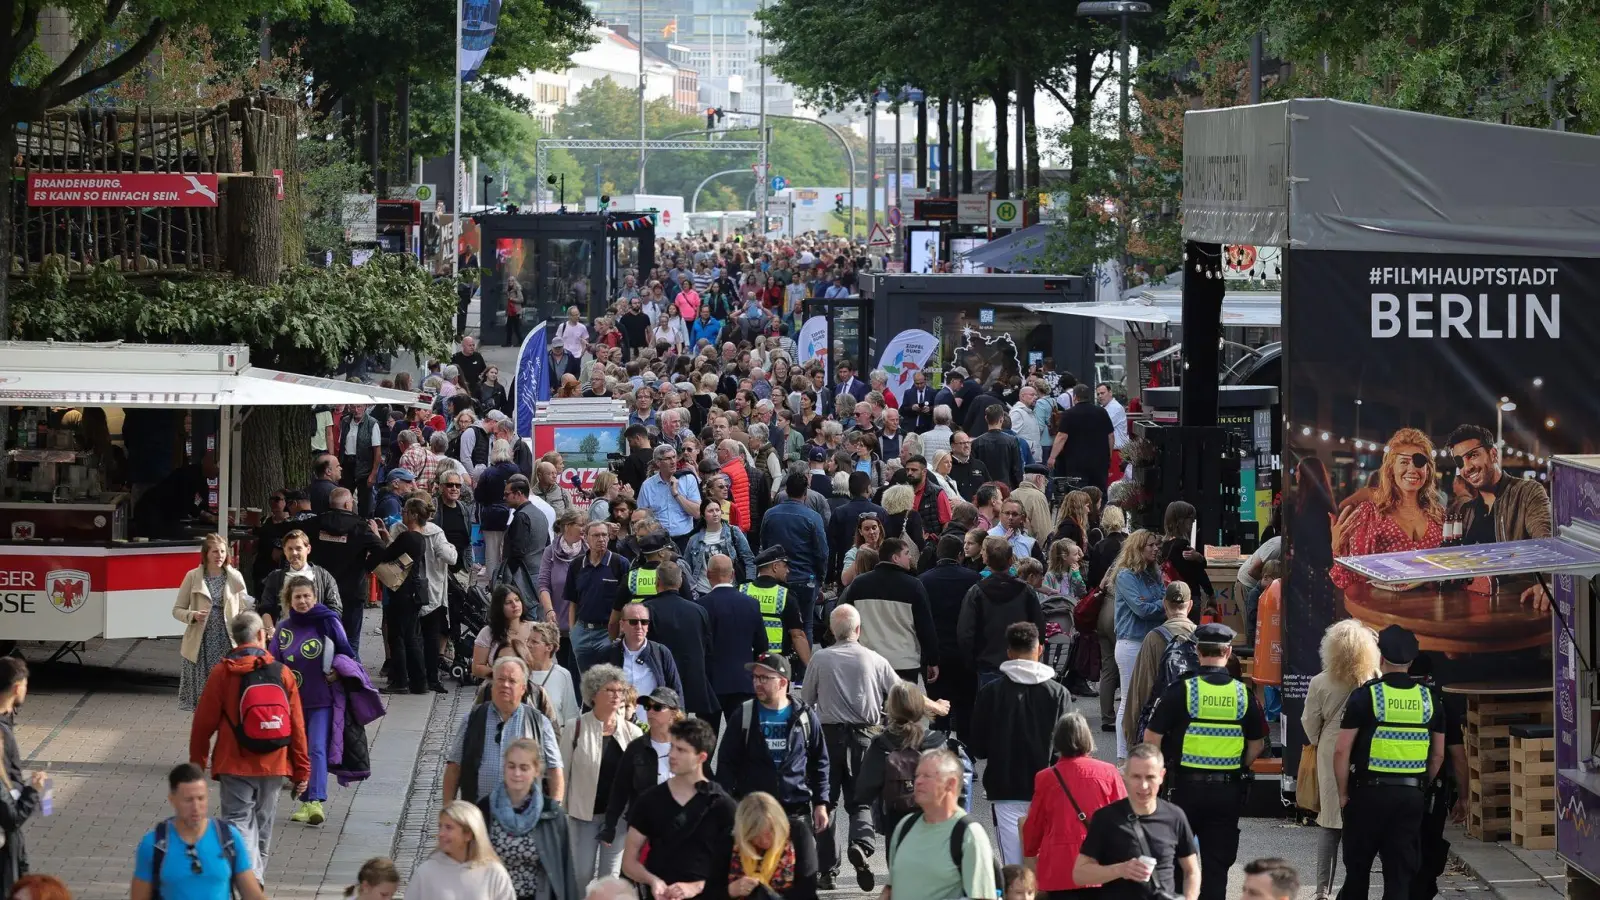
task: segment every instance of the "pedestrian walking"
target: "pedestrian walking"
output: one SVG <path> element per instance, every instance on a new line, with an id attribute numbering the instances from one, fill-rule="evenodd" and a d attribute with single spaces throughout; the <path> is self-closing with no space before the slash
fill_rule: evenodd
<path id="1" fill-rule="evenodd" d="M 554 727 L 546 716 L 528 702 L 528 676 L 526 664 L 517 656 L 501 656 L 494 664 L 488 702 L 477 705 L 464 718 L 447 755 L 443 784 L 444 802 L 448 803 L 459 795 L 471 804 L 488 795 L 494 786 L 494 774 L 504 768 L 504 749 L 518 738 L 535 738 L 541 747 L 545 777 L 545 795 L 559 802 L 565 798 L 565 774 Z"/>
<path id="2" fill-rule="evenodd" d="M 625 683 L 631 686 L 638 697 L 645 697 L 658 686 L 669 687 L 683 697 L 683 688 L 679 670 L 672 652 L 661 643 L 649 639 L 652 616 L 650 608 L 642 603 L 632 603 L 627 605 L 622 622 L 622 636 L 611 644 L 601 657 L 602 662 L 616 667 L 624 673 Z M 637 718 L 643 719 L 642 710 Z"/>
<path id="3" fill-rule="evenodd" d="M 24 779 L 19 748 L 14 733 L 15 712 L 27 697 L 28 671 L 25 661 L 18 657 L 0 656 L 0 745 L 4 758 L 0 762 L 0 895 L 8 893 L 17 879 L 28 872 L 28 857 L 22 827 L 39 808 L 47 782 L 44 771 L 35 771 L 31 777 Z"/>
<path id="4" fill-rule="evenodd" d="M 1197 900 L 1201 882 L 1201 865 L 1194 835 L 1182 810 L 1159 796 L 1166 765 L 1160 749 L 1153 744 L 1138 744 L 1130 749 L 1122 772 L 1128 796 L 1103 807 L 1091 817 L 1087 836 L 1073 866 L 1072 879 L 1079 884 L 1100 884 L 1100 895 L 1108 900 L 1147 900 L 1155 890 L 1162 896 Z"/>
<path id="5" fill-rule="evenodd" d="M 311 542 L 305 531 L 296 528 L 287 532 L 282 539 L 283 565 L 266 576 L 261 585 L 261 595 L 256 599 L 255 610 L 261 617 L 269 632 L 276 628 L 276 620 L 282 616 L 281 604 L 282 588 L 287 577 L 298 575 L 310 578 L 313 582 L 319 602 L 339 612 L 343 611 L 342 598 L 336 580 L 328 570 L 310 562 Z M 352 603 L 360 602 L 358 598 L 351 598 Z"/>
<path id="6" fill-rule="evenodd" d="M 302 576 L 292 576 L 284 583 L 282 604 L 288 614 L 279 622 L 273 646 L 298 681 L 311 767 L 308 787 L 298 796 L 301 804 L 291 816 L 291 821 L 311 825 L 321 825 L 326 817 L 321 803 L 326 800 L 330 745 L 335 724 L 342 737 L 345 722 L 333 720 L 335 693 L 333 685 L 340 678 L 335 669 L 336 657 L 341 656 L 359 665 L 359 658 L 347 639 L 339 615 L 316 601 L 313 582 Z"/>
<path id="7" fill-rule="evenodd" d="M 1040 598 L 1034 589 L 1010 572 L 1016 557 L 1011 544 L 1003 537 L 991 535 L 983 538 L 982 555 L 988 575 L 968 590 L 963 600 L 958 627 L 958 639 L 963 661 L 976 675 L 978 690 L 1001 678 L 1000 668 L 1010 657 L 1008 631 L 1012 624 L 1023 621 L 1033 624 L 1038 634 L 1044 634 L 1045 624 Z"/>
<path id="8" fill-rule="evenodd" d="M 1018 864 L 1022 858 L 1019 822 L 1027 814 L 1034 791 L 1034 774 L 1052 765 L 1052 741 L 1056 723 L 1072 709 L 1071 693 L 1054 680 L 1054 669 L 1038 661 L 1042 650 L 1038 628 L 1032 622 L 1015 622 L 1006 628 L 1007 661 L 1000 665 L 1000 678 L 977 691 L 969 749 L 975 759 L 989 759 L 982 781 L 993 808 L 999 855 L 1005 864 Z"/>
<path id="9" fill-rule="evenodd" d="M 609 550 L 610 532 L 608 522 L 591 522 L 584 526 L 585 553 L 570 564 L 564 587 L 571 622 L 570 631 L 573 643 L 573 654 L 579 673 L 598 662 L 611 641 L 608 628 L 614 602 L 621 586 L 628 575 L 629 561 L 627 557 Z"/>
<path id="10" fill-rule="evenodd" d="M 1300 721 L 1309 745 L 1301 753 L 1314 753 L 1317 774 L 1316 798 L 1302 800 L 1301 805 L 1309 810 L 1315 804 L 1318 835 L 1314 900 L 1326 900 L 1333 892 L 1343 821 L 1337 781 L 1333 774 L 1334 758 L 1345 708 L 1351 692 L 1379 676 L 1380 656 L 1376 635 L 1369 626 L 1357 619 L 1346 619 L 1329 626 L 1320 643 L 1321 670 L 1311 679 Z"/>
<path id="11" fill-rule="evenodd" d="M 434 511 L 430 499 L 420 495 L 407 499 L 401 522 L 388 546 L 373 557 L 377 563 L 397 563 L 403 567 L 403 582 L 391 591 L 386 610 L 391 648 L 394 652 L 390 667 L 390 681 L 384 692 L 421 694 L 431 690 L 437 693 L 447 692 L 440 680 L 440 646 L 446 612 L 448 568 L 456 559 L 456 551 L 432 519 Z"/>
<path id="12" fill-rule="evenodd" d="M 1340 900 L 1366 897 L 1374 857 L 1383 860 L 1384 900 L 1409 898 L 1413 880 L 1420 867 L 1419 836 L 1425 811 L 1424 789 L 1440 770 L 1444 756 L 1444 714 L 1440 699 L 1433 689 L 1419 683 L 1406 671 L 1420 651 L 1414 633 L 1393 624 L 1379 633 L 1380 677 L 1356 689 L 1347 700 L 1334 755 L 1334 769 L 1344 821 L 1342 838 L 1345 881 L 1338 894 Z"/>
<path id="13" fill-rule="evenodd" d="M 925 674 L 930 685 L 939 679 L 938 637 L 935 632 L 926 589 L 912 572 L 912 550 L 910 541 L 891 537 L 880 544 L 880 561 L 872 570 L 856 578 L 840 595 L 839 602 L 854 605 L 862 618 L 862 643 L 884 656 L 902 678 L 913 682 Z"/>
<path id="14" fill-rule="evenodd" d="M 797 853 L 796 877 L 806 890 L 815 888 L 818 870 L 816 833 L 826 830 L 830 822 L 827 745 L 815 710 L 803 701 L 792 701 L 789 694 L 791 670 L 787 659 L 780 654 L 770 652 L 747 665 L 752 674 L 755 698 L 745 702 L 737 713 L 731 713 L 718 750 L 716 780 L 736 798 L 761 790 L 776 797 L 789 819 Z"/>
<path id="15" fill-rule="evenodd" d="M 329 497 L 329 508 L 305 526 L 311 541 L 311 558 L 333 578 L 340 598 L 351 598 L 340 612 L 345 633 L 358 654 L 366 604 L 360 599 L 366 596 L 364 577 L 376 565 L 375 558 L 384 545 L 381 539 L 355 511 L 355 499 L 347 489 L 337 487 Z"/>
<path id="16" fill-rule="evenodd" d="M 919 814 L 906 816 L 887 838 L 888 877 L 885 894 L 908 898 L 962 898 L 980 900 L 995 897 L 999 888 L 995 853 L 985 831 L 968 817 L 959 802 L 964 769 L 958 756 L 946 748 L 924 752 L 915 769 L 914 794 Z"/>
<path id="17" fill-rule="evenodd" d="M 477 805 L 461 800 L 447 802 L 438 815 L 437 848 L 418 866 L 406 888 L 407 896 L 432 900 L 518 900 L 510 876 L 490 842 L 484 817 Z"/>
<path id="18" fill-rule="evenodd" d="M 576 900 L 581 894 L 575 875 L 566 813 L 560 804 L 544 796 L 541 785 L 543 772 L 542 754 L 537 741 L 521 737 L 506 748 L 501 782 L 476 805 L 485 822 L 489 843 L 506 869 L 517 900 Z"/>
<path id="19" fill-rule="evenodd" d="M 1166 585 L 1163 602 L 1166 620 L 1144 637 L 1128 678 L 1129 702 L 1125 708 L 1125 716 L 1119 723 L 1123 738 L 1129 746 L 1143 741 L 1142 718 L 1159 692 L 1170 686 L 1163 682 L 1163 664 L 1169 646 L 1175 641 L 1193 641 L 1197 625 L 1190 617 L 1192 605 L 1190 589 L 1182 581 Z"/>
<path id="20" fill-rule="evenodd" d="M 735 589 L 732 559 L 724 554 L 713 555 L 707 562 L 707 578 L 712 590 L 696 598 L 696 602 L 707 611 L 711 629 L 709 678 L 719 706 L 718 721 L 753 696 L 749 674 L 743 665 L 769 651 L 782 652 L 786 633 L 798 644 L 805 643 L 797 611 L 787 601 L 787 590 L 779 573 L 786 577 L 786 555 L 782 547 L 764 549 L 759 559 L 765 560 L 756 582 Z M 810 657 L 808 644 L 806 658 Z"/>
<path id="21" fill-rule="evenodd" d="M 1162 747 L 1164 758 L 1175 761 L 1165 781 L 1170 797 L 1185 814 L 1200 843 L 1202 881 L 1199 900 L 1225 900 L 1228 872 L 1237 856 L 1239 834 L 1238 821 L 1244 808 L 1245 774 L 1265 747 L 1266 722 L 1254 693 L 1228 673 L 1227 668 L 1234 631 L 1220 622 L 1201 625 L 1194 633 L 1199 671 L 1167 687 L 1157 702 L 1142 740 Z"/>
<path id="22" fill-rule="evenodd" d="M 1125 720 L 1130 703 L 1137 709 L 1139 701 L 1130 698 L 1129 683 L 1143 638 L 1166 620 L 1164 605 L 1165 583 L 1159 564 L 1160 537 L 1150 531 L 1140 530 L 1128 536 L 1108 577 L 1112 592 L 1115 635 L 1114 657 L 1119 676 L 1121 696 L 1113 725 Z M 1118 728 L 1118 760 L 1125 758 L 1130 745 Z"/>
<path id="23" fill-rule="evenodd" d="M 202 543 L 200 565 L 186 574 L 178 589 L 172 613 L 174 618 L 186 625 L 180 648 L 181 664 L 179 687 L 180 709 L 193 712 L 212 667 L 232 648 L 227 626 L 228 621 L 243 609 L 248 598 L 244 578 L 240 572 L 227 563 L 227 543 L 217 534 L 207 534 Z"/>
<path id="24" fill-rule="evenodd" d="M 661 590 L 642 604 L 649 609 L 651 638 L 666 647 L 678 668 L 679 679 L 683 687 L 681 698 L 686 711 L 698 717 L 714 721 L 721 710 L 709 676 L 713 652 L 713 638 L 710 618 L 705 608 L 686 599 L 685 570 L 676 562 L 665 562 L 657 570 Z"/>
<path id="25" fill-rule="evenodd" d="M 234 647 L 209 674 L 190 728 L 189 762 L 209 772 L 219 784 L 221 816 L 242 833 L 258 881 L 264 884 L 278 797 L 285 777 L 290 779 L 296 795 L 305 793 L 311 776 L 306 730 L 295 673 L 268 653 L 268 634 L 259 614 L 245 610 L 228 622 Z"/>
<path id="26" fill-rule="evenodd" d="M 764 792 L 755 792 L 742 799 L 736 808 L 734 822 L 734 839 L 728 874 L 728 895 L 734 898 L 757 897 L 763 900 L 804 900 L 817 897 L 816 887 L 797 876 L 796 846 L 791 834 L 791 824 L 782 807 L 773 796 Z"/>
<path id="27" fill-rule="evenodd" d="M 510 520 L 502 545 L 503 555 L 498 571 L 491 573 L 494 583 L 512 583 L 525 602 L 524 617 L 534 616 L 536 612 L 527 605 L 539 599 L 537 587 L 544 551 L 551 541 L 553 532 L 553 517 L 547 517 L 539 504 L 530 501 L 531 484 L 526 477 L 519 474 L 507 478 L 505 490 L 507 504 L 511 511 Z M 535 617 L 555 622 L 554 607 L 540 606 Z"/>
<path id="28" fill-rule="evenodd" d="M 646 731 L 630 743 L 617 767 L 617 774 L 611 788 L 606 810 L 604 827 L 600 829 L 598 840 L 607 846 L 615 843 L 619 824 L 626 830 L 626 816 L 634 800 L 655 785 L 665 782 L 671 775 L 668 757 L 671 749 L 671 726 L 685 718 L 680 699 L 670 688 L 658 687 L 640 702 L 646 709 Z"/>
<path id="29" fill-rule="evenodd" d="M 374 857 L 363 864 L 358 872 L 356 884 L 347 887 L 344 892 L 344 897 L 356 900 L 392 900 L 400 885 L 400 875 L 393 861 L 385 857 Z"/>
<path id="30" fill-rule="evenodd" d="M 631 688 L 621 668 L 602 663 L 587 670 L 582 679 L 583 701 L 591 709 L 563 726 L 562 757 L 567 770 L 569 799 L 567 825 L 578 890 L 584 890 L 592 879 L 619 874 L 621 846 L 599 839 L 605 827 L 608 805 L 626 749 L 643 733 L 631 718 L 632 710 L 626 699 Z"/>
<path id="31" fill-rule="evenodd" d="M 720 784 L 708 780 L 704 769 L 716 743 L 716 734 L 708 722 L 691 718 L 671 725 L 671 745 L 668 761 L 672 777 L 638 796 L 631 808 L 622 866 L 623 874 L 655 897 L 692 896 L 703 890 L 695 882 L 703 883 L 704 896 L 713 899 L 724 896 L 728 862 L 733 846 L 732 838 L 736 804 Z M 650 849 L 647 858 L 641 853 L 647 841 Z"/>
<path id="32" fill-rule="evenodd" d="M 235 896 L 248 900 L 265 900 L 266 895 L 252 867 L 251 847 L 239 827 L 208 815 L 209 792 L 203 769 L 191 763 L 183 763 L 170 770 L 168 800 L 174 814 L 143 836 L 136 850 L 135 870 L 129 893 L 130 900 L 199 900 Z"/>
<path id="33" fill-rule="evenodd" d="M 796 473 L 788 476 L 784 484 L 785 501 L 774 505 L 764 514 L 760 533 L 765 549 L 780 546 L 786 549 L 788 603 L 793 603 L 797 610 L 808 645 L 814 642 L 814 616 L 818 585 L 827 572 L 829 546 L 823 517 L 808 505 L 808 480 L 804 474 Z"/>
<path id="34" fill-rule="evenodd" d="M 1073 865 L 1086 838 L 1089 820 L 1099 809 L 1128 796 L 1120 774 L 1112 764 L 1093 758 L 1095 746 L 1091 729 L 1081 713 L 1074 711 L 1062 717 L 1056 724 L 1051 744 L 1057 759 L 1052 766 L 1035 774 L 1033 795 L 1022 833 L 1022 856 L 1037 860 L 1037 889 L 1045 893 L 1047 900 L 1069 897 L 1094 885 L 1081 885 L 1072 879 Z"/>

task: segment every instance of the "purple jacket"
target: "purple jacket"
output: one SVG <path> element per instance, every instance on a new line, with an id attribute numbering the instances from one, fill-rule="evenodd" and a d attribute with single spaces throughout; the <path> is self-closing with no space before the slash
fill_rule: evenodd
<path id="1" fill-rule="evenodd" d="M 365 741 L 364 727 L 385 714 L 382 698 L 370 681 L 366 671 L 358 661 L 340 654 L 334 660 L 334 671 L 339 677 L 333 686 L 328 747 L 329 772 L 336 776 L 341 787 L 370 777 L 370 759 Z M 353 752 L 346 758 L 346 735 L 363 745 L 348 748 Z"/>

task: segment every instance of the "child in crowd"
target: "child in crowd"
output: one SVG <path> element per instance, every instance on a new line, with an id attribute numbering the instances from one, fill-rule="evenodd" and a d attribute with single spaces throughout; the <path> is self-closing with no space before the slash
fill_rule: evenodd
<path id="1" fill-rule="evenodd" d="M 1075 602 L 1088 594 L 1081 568 L 1083 553 L 1077 542 L 1069 538 L 1061 538 L 1051 544 L 1049 552 L 1049 565 L 1043 580 L 1044 589 L 1049 594 L 1063 596 Z"/>
<path id="2" fill-rule="evenodd" d="M 1014 565 L 1016 577 L 1031 586 L 1035 591 L 1042 592 L 1044 588 L 1045 569 L 1043 564 L 1036 559 L 1029 557 L 1020 560 Z"/>
<path id="3" fill-rule="evenodd" d="M 285 615 L 278 625 L 273 649 L 277 659 L 293 670 L 299 683 L 299 693 L 307 734 L 307 747 L 311 763 L 311 778 L 291 821 L 320 826 L 326 819 L 321 802 L 327 799 L 328 753 L 334 700 L 332 683 L 337 680 L 333 667 L 335 655 L 358 659 L 348 640 L 338 613 L 318 602 L 313 581 L 305 576 L 295 575 L 285 579 L 281 599 Z"/>
<path id="4" fill-rule="evenodd" d="M 1035 900 L 1038 891 L 1036 877 L 1034 871 L 1026 866 L 1013 864 L 1003 867 L 1002 875 L 1004 882 L 1003 900 Z"/>
<path id="5" fill-rule="evenodd" d="M 376 857 L 367 861 L 358 872 L 358 884 L 347 887 L 344 892 L 344 896 L 356 900 L 392 900 L 399 887 L 400 877 L 395 864 L 387 858 Z"/>

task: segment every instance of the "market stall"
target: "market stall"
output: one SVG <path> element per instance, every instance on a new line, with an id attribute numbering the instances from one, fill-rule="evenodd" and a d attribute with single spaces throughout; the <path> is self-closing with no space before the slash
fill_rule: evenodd
<path id="1" fill-rule="evenodd" d="M 161 637 L 181 634 L 183 626 L 170 615 L 175 591 L 185 574 L 197 564 L 199 542 L 207 532 L 230 537 L 230 527 L 246 524 L 239 508 L 240 429 L 252 406 L 410 405 L 419 402 L 415 394 L 250 366 L 248 348 L 114 343 L 96 344 L 0 342 L 0 405 L 6 425 L 0 443 L 0 640 L 69 643 L 97 638 Z M 125 472 L 127 462 L 151 446 L 170 447 L 165 476 L 143 483 Z M 215 432 L 166 432 L 151 424 L 155 410 L 190 411 L 180 422 L 215 412 Z M 193 516 L 167 515 L 186 506 Z"/>

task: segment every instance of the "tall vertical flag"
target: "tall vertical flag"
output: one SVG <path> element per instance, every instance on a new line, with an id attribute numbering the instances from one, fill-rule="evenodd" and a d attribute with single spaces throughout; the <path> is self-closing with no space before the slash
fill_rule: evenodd
<path id="1" fill-rule="evenodd" d="M 475 78 L 495 39 L 501 7 L 501 0 L 461 0 L 462 19 L 461 26 L 461 44 L 459 58 L 459 74 L 462 81 L 470 81 Z"/>
<path id="2" fill-rule="evenodd" d="M 548 341 L 546 330 L 547 321 L 542 321 L 530 329 L 520 348 L 517 367 L 513 383 L 516 400 L 515 424 L 518 437 L 531 438 L 537 402 L 550 400 Z"/>
<path id="3" fill-rule="evenodd" d="M 815 316 L 806 320 L 802 325 L 796 337 L 796 349 L 797 363 L 802 364 L 818 358 L 826 364 L 828 355 L 827 340 L 827 318 L 823 316 Z"/>
<path id="4" fill-rule="evenodd" d="M 913 383 L 914 374 L 927 366 L 935 351 L 938 341 L 931 333 L 922 330 L 910 329 L 899 333 L 886 345 L 878 366 L 889 375 L 888 387 L 897 396 Z"/>

